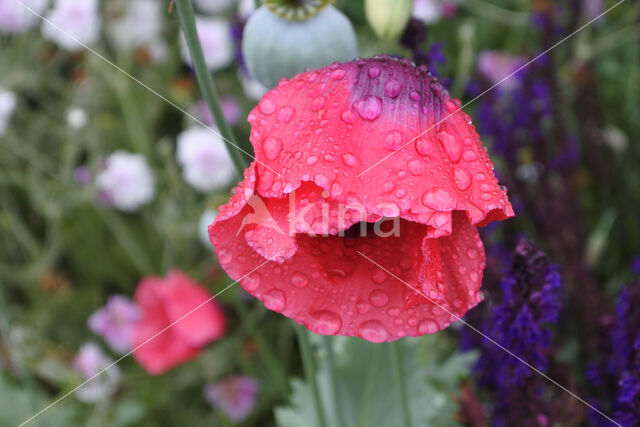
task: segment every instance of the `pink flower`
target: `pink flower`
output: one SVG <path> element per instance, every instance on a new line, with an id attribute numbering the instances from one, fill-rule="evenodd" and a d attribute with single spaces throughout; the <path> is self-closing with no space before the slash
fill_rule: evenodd
<path id="1" fill-rule="evenodd" d="M 165 278 L 150 276 L 143 279 L 137 288 L 134 299 L 142 311 L 142 316 L 134 331 L 133 357 L 149 374 L 158 375 L 197 356 L 207 344 L 221 337 L 225 331 L 225 319 L 221 310 L 206 290 L 182 272 L 176 269 L 169 272 Z"/>
<path id="2" fill-rule="evenodd" d="M 518 84 L 518 80 L 513 77 L 504 80 L 525 63 L 524 57 L 512 55 L 505 52 L 497 51 L 484 51 L 479 54 L 477 67 L 480 74 L 490 81 L 491 84 L 499 84 L 503 90 L 508 91 L 512 89 Z"/>
<path id="3" fill-rule="evenodd" d="M 204 390 L 204 394 L 207 401 L 215 408 L 221 411 L 228 418 L 235 423 L 239 423 L 246 419 L 253 409 L 255 405 L 259 387 L 258 383 L 254 378 L 243 376 L 230 376 L 217 383 L 207 385 Z"/>
<path id="4" fill-rule="evenodd" d="M 21 0 L 24 6 L 15 0 L 0 0 L 0 33 L 9 34 L 16 34 L 27 30 L 33 27 L 40 19 L 36 14 L 40 14 L 47 5 L 47 0 Z"/>
<path id="5" fill-rule="evenodd" d="M 131 348 L 133 337 L 134 328 L 136 323 L 140 317 L 140 312 L 137 306 L 126 297 L 119 295 L 109 297 L 107 304 L 91 315 L 88 321 L 90 329 L 95 333 L 101 336 L 114 351 L 121 354 L 128 352 Z"/>

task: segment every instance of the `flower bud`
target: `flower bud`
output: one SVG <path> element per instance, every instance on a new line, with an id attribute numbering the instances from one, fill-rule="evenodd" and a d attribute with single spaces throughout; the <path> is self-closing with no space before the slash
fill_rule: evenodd
<path id="1" fill-rule="evenodd" d="M 412 9 L 412 0 L 365 0 L 365 9 L 367 20 L 369 24 L 379 38 L 388 39 L 393 39 L 399 36 L 406 26 L 410 18 Z"/>

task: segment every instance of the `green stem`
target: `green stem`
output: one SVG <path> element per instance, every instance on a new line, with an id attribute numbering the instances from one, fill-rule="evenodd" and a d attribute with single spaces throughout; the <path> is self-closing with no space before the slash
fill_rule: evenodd
<path id="1" fill-rule="evenodd" d="M 246 165 L 235 138 L 232 130 L 225 118 L 223 113 L 218 94 L 211 75 L 206 65 L 196 28 L 193 6 L 190 0 L 174 0 L 176 5 L 181 26 L 189 49 L 195 74 L 205 100 L 212 114 L 219 131 L 224 141 L 230 156 L 236 168 L 238 175 L 241 176 Z"/>
<path id="2" fill-rule="evenodd" d="M 325 427 L 327 426 L 323 408 L 318 384 L 317 380 L 316 369 L 309 340 L 309 333 L 305 327 L 301 326 L 296 326 L 296 330 L 298 338 L 305 374 L 305 376 L 311 387 L 315 410 L 317 415 L 317 419 L 319 427 Z"/>
<path id="3" fill-rule="evenodd" d="M 330 371 L 329 380 L 331 384 L 332 394 L 337 421 L 336 423 L 337 427 L 344 427 L 344 422 L 340 394 L 340 389 L 336 380 L 337 376 L 334 353 L 331 338 L 330 336 L 322 336 L 327 360 L 327 364 Z"/>
<path id="4" fill-rule="evenodd" d="M 411 419 L 408 402 L 405 380 L 402 363 L 400 343 L 396 341 L 388 344 L 392 367 L 399 395 L 405 427 L 411 427 Z"/>

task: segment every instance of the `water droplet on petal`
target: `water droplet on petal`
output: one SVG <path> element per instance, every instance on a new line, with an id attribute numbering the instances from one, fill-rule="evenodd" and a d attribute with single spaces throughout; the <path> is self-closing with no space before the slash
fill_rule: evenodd
<path id="1" fill-rule="evenodd" d="M 347 153 L 343 155 L 342 158 L 343 163 L 347 166 L 353 166 L 355 163 L 355 158 L 352 154 L 348 153 Z"/>
<path id="2" fill-rule="evenodd" d="M 226 264 L 229 263 L 232 259 L 232 253 L 226 250 L 222 249 L 218 251 L 217 252 L 218 261 L 222 264 Z"/>
<path id="3" fill-rule="evenodd" d="M 263 142 L 263 148 L 265 155 L 267 159 L 272 160 L 276 159 L 279 155 L 281 151 L 282 147 L 282 142 L 280 138 L 271 136 L 266 138 Z"/>
<path id="4" fill-rule="evenodd" d="M 361 314 L 366 314 L 370 309 L 370 305 L 366 302 L 361 300 L 356 303 L 356 310 Z"/>
<path id="5" fill-rule="evenodd" d="M 242 286 L 248 291 L 253 291 L 258 288 L 261 278 L 260 274 L 256 272 L 255 272 L 248 275 L 241 280 Z"/>
<path id="6" fill-rule="evenodd" d="M 301 288 L 306 287 L 309 281 L 307 275 L 301 272 L 297 271 L 292 274 L 291 279 L 291 283 L 296 287 Z"/>
<path id="7" fill-rule="evenodd" d="M 376 78 L 380 75 L 381 71 L 379 67 L 374 67 L 376 66 L 372 67 L 368 70 L 368 74 L 371 79 L 375 79 Z"/>
<path id="8" fill-rule="evenodd" d="M 319 159 L 315 156 L 309 156 L 306 161 L 307 165 L 311 166 L 311 165 L 315 164 L 318 160 Z"/>
<path id="9" fill-rule="evenodd" d="M 426 206 L 433 209 L 444 212 L 453 211 L 457 206 L 457 197 L 445 188 L 435 187 L 425 192 L 422 196 L 422 203 Z"/>
<path id="10" fill-rule="evenodd" d="M 472 150 L 468 150 L 464 152 L 463 157 L 465 160 L 469 161 L 473 161 L 477 159 L 477 157 L 476 153 Z"/>
<path id="11" fill-rule="evenodd" d="M 389 150 L 394 151 L 399 149 L 404 145 L 405 139 L 404 134 L 398 130 L 393 130 L 388 132 L 384 140 L 384 147 Z"/>
<path id="12" fill-rule="evenodd" d="M 384 342 L 388 337 L 388 332 L 384 326 L 380 321 L 374 320 L 369 320 L 362 323 L 358 328 L 358 335 L 362 338 L 369 341 L 377 343 Z"/>
<path id="13" fill-rule="evenodd" d="M 341 115 L 341 119 L 346 123 L 349 124 L 353 124 L 356 118 L 355 114 L 353 111 L 349 110 L 344 110 Z"/>
<path id="14" fill-rule="evenodd" d="M 438 133 L 438 139 L 446 153 L 451 162 L 456 163 L 461 159 L 462 155 L 462 144 L 453 136 L 445 132 Z"/>
<path id="15" fill-rule="evenodd" d="M 419 154 L 426 156 L 432 155 L 436 150 L 436 146 L 433 140 L 426 138 L 421 138 L 416 141 L 416 149 Z"/>
<path id="16" fill-rule="evenodd" d="M 342 185 L 337 182 L 334 182 L 331 187 L 330 190 L 330 192 L 331 196 L 336 197 L 342 194 L 343 190 L 343 189 Z"/>
<path id="17" fill-rule="evenodd" d="M 382 100 L 378 96 L 372 95 L 366 95 L 354 102 L 352 106 L 355 111 L 363 118 L 367 120 L 375 120 L 380 116 L 382 108 Z"/>
<path id="18" fill-rule="evenodd" d="M 408 162 L 408 169 L 410 173 L 417 176 L 418 175 L 422 174 L 424 169 L 421 161 L 416 159 L 414 159 Z"/>
<path id="19" fill-rule="evenodd" d="M 314 183 L 322 187 L 327 184 L 328 180 L 328 179 L 325 175 L 321 174 L 316 174 L 314 177 Z"/>
<path id="20" fill-rule="evenodd" d="M 312 102 L 311 107 L 312 111 L 318 111 L 324 107 L 326 103 L 327 99 L 327 98 L 323 96 L 320 96 L 315 98 Z"/>
<path id="21" fill-rule="evenodd" d="M 345 70 L 343 69 L 337 69 L 332 72 L 331 76 L 333 80 L 339 80 L 343 78 L 345 74 Z"/>
<path id="22" fill-rule="evenodd" d="M 397 97 L 400 93 L 402 89 L 402 84 L 397 80 L 393 78 L 391 78 L 385 82 L 384 88 L 385 94 L 391 98 L 393 98 Z"/>
<path id="23" fill-rule="evenodd" d="M 310 313 L 310 320 L 307 326 L 315 333 L 325 335 L 335 335 L 340 329 L 342 325 L 341 317 L 337 314 L 328 310 L 323 310 Z"/>
<path id="24" fill-rule="evenodd" d="M 471 259 L 475 259 L 478 255 L 478 250 L 474 248 L 471 248 L 467 250 L 467 256 Z"/>
<path id="25" fill-rule="evenodd" d="M 419 322 L 418 327 L 418 333 L 422 335 L 427 334 L 432 334 L 436 332 L 440 329 L 438 324 L 433 320 L 428 319 L 424 319 Z"/>
<path id="26" fill-rule="evenodd" d="M 381 307 L 387 304 L 389 300 L 388 294 L 385 292 L 381 290 L 375 290 L 371 292 L 369 296 L 369 300 L 372 305 L 376 307 Z"/>
<path id="27" fill-rule="evenodd" d="M 420 99 L 420 95 L 418 91 L 412 90 L 409 95 L 410 99 L 411 99 L 414 101 L 419 101 Z"/>
<path id="28" fill-rule="evenodd" d="M 465 169 L 459 168 L 454 168 L 454 180 L 459 190 L 463 191 L 467 189 L 471 184 L 472 179 L 469 173 Z"/>
<path id="29" fill-rule="evenodd" d="M 279 289 L 273 288 L 265 293 L 262 297 L 264 303 L 267 308 L 273 311 L 280 312 L 284 310 L 286 306 L 286 297 L 283 291 Z"/>
<path id="30" fill-rule="evenodd" d="M 294 108 L 289 106 L 286 106 L 281 108 L 278 112 L 278 119 L 282 122 L 286 122 L 284 123 L 291 121 L 295 111 Z"/>
<path id="31" fill-rule="evenodd" d="M 272 101 L 267 98 L 263 98 L 261 102 L 260 101 L 259 109 L 263 114 L 268 115 L 269 115 L 275 112 L 276 108 L 276 106 Z"/>

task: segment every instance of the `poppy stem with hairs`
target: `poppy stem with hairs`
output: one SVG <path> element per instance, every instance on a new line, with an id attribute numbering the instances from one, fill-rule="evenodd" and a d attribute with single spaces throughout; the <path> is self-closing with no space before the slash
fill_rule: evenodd
<path id="1" fill-rule="evenodd" d="M 204 98 L 210 110 L 228 151 L 234 165 L 240 179 L 246 166 L 245 161 L 239 149 L 232 130 L 224 116 L 217 91 L 211 74 L 206 65 L 202 49 L 197 32 L 193 7 L 191 0 L 175 0 L 175 5 L 177 9 L 180 25 L 187 43 L 192 60 L 192 64 L 196 77 Z"/>
<path id="2" fill-rule="evenodd" d="M 389 353 L 391 361 L 391 366 L 395 379 L 402 411 L 404 424 L 405 427 L 411 427 L 411 419 L 407 396 L 407 392 L 406 388 L 405 379 L 402 363 L 402 351 L 400 341 L 395 341 L 387 344 L 389 349 Z"/>
<path id="3" fill-rule="evenodd" d="M 319 427 L 327 427 L 327 425 L 321 398 L 317 377 L 317 372 L 313 356 L 309 339 L 309 332 L 304 326 L 296 325 L 295 327 L 298 338 L 303 365 L 306 379 L 310 385 L 317 417 L 317 422 Z"/>

